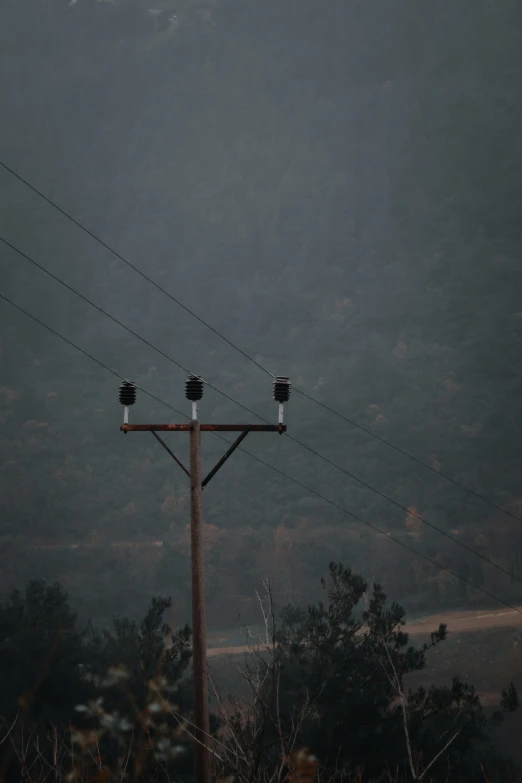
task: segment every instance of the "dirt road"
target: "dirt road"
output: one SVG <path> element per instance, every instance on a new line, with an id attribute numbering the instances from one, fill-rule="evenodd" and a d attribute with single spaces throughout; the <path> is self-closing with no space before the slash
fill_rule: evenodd
<path id="1" fill-rule="evenodd" d="M 522 606 L 515 610 L 479 610 L 456 612 L 446 612 L 425 617 L 406 624 L 403 629 L 413 636 L 428 635 L 432 630 L 436 630 L 441 623 L 446 623 L 449 633 L 453 635 L 474 631 L 493 628 L 512 627 L 522 627 Z M 231 646 L 225 647 L 213 646 L 211 637 L 208 652 L 208 657 L 243 654 L 249 651 L 248 646 Z"/>

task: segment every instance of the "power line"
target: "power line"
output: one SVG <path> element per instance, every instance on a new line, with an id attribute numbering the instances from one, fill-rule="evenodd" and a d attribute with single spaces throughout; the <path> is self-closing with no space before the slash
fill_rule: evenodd
<path id="1" fill-rule="evenodd" d="M 502 572 L 510 576 L 522 584 L 522 579 L 487 557 L 428 520 L 416 512 L 406 507 L 383 492 L 379 490 L 350 472 L 301 441 L 286 433 L 286 436 L 317 456 L 328 464 L 344 473 L 355 480 L 360 484 L 383 498 L 408 514 L 452 541 L 467 551 L 471 552 L 484 561 L 493 566 Z"/>
<path id="2" fill-rule="evenodd" d="M 241 448 L 247 454 L 299 486 L 332 506 L 380 534 L 385 536 L 409 551 L 424 559 L 444 571 L 475 588 L 497 601 L 514 610 L 522 615 L 522 610 L 507 602 L 497 597 L 488 591 L 450 569 L 444 566 L 437 561 L 422 553 L 373 524 L 362 518 L 331 500 L 280 470 Z"/>
<path id="3" fill-rule="evenodd" d="M 163 288 L 151 278 L 106 243 L 63 209 L 29 182 L 0 160 L 0 166 L 1 166 L 64 216 L 79 228 L 144 279 L 165 295 L 172 301 L 227 343 L 247 359 L 257 365 L 259 368 L 272 377 L 276 377 L 272 374 L 230 341 L 223 335 L 175 297 Z"/>
<path id="4" fill-rule="evenodd" d="M 106 365 L 91 354 L 74 343 L 27 311 L 4 295 L 0 293 L 0 298 L 7 302 L 24 314 L 56 336 L 86 356 L 107 371 L 111 373 L 122 381 L 129 380 Z M 179 411 L 166 403 L 155 395 L 137 386 L 147 395 L 161 404 L 165 405 L 180 415 L 184 415 Z"/>
<path id="5" fill-rule="evenodd" d="M 0 165 L 8 172 L 59 212 L 70 221 L 140 276 L 215 334 L 250 362 L 272 378 L 276 377 L 252 357 L 166 290 L 82 224 L 52 200 L 19 174 L 0 160 Z M 297 393 L 367 434 L 428 470 L 449 482 L 504 514 L 522 523 L 522 519 L 505 508 L 447 475 L 439 471 L 427 463 L 366 428 L 360 424 L 303 391 L 295 387 Z"/>
<path id="6" fill-rule="evenodd" d="M 299 389 L 295 387 L 295 391 L 334 415 L 342 419 L 351 425 L 374 438 L 404 456 L 410 459 L 433 473 L 439 477 L 444 479 L 478 499 L 486 503 L 497 510 L 522 523 L 522 519 L 503 507 L 499 506 L 488 498 L 473 490 L 447 475 L 441 472 L 432 466 L 382 437 L 360 424 Z"/>
<path id="7" fill-rule="evenodd" d="M 408 508 L 344 468 L 293 436 L 287 434 L 288 438 L 311 453 L 368 489 L 394 505 L 400 509 L 458 545 L 522 584 L 522 580 L 513 573 L 452 535 L 426 519 L 416 512 Z M 190 371 L 170 356 L 159 349 L 150 342 L 134 331 L 65 282 L 0 236 L 0 241 L 20 255 L 36 267 L 107 317 L 179 368 L 189 373 Z M 238 405 L 248 412 L 262 421 L 269 423 L 266 419 L 221 390 L 217 387 L 207 382 L 208 386 L 230 401 Z"/>
<path id="8" fill-rule="evenodd" d="M 0 241 L 1 242 L 54 280 L 122 328 L 180 369 L 190 374 L 193 372 L 139 334 L 70 285 L 1 236 Z M 268 423 L 267 420 L 208 381 L 202 379 L 207 386 L 228 400 L 264 422 Z"/>
<path id="9" fill-rule="evenodd" d="M 522 614 L 522 610 L 485 589 L 426 555 L 420 552 L 394 536 L 343 507 L 267 462 L 240 447 L 241 451 L 251 458 L 257 461 L 338 510 L 363 524 L 379 534 L 383 535 L 409 551 L 456 578 L 510 609 Z M 126 380 L 126 378 L 68 339 L 4 295 L 0 293 L 0 298 L 41 326 L 86 356 L 114 376 L 121 380 Z M 189 417 L 171 405 L 145 389 L 138 387 L 148 396 L 188 420 Z M 231 443 L 227 439 L 217 433 L 212 433 L 227 443 Z"/>
<path id="10" fill-rule="evenodd" d="M 146 339 L 134 331 L 94 302 L 71 286 L 31 257 L 0 236 L 0 241 L 54 280 L 77 296 L 128 332 L 181 369 L 191 375 L 192 372 Z M 205 381 L 211 388 L 215 387 Z M 218 389 L 215 390 L 221 393 Z"/>

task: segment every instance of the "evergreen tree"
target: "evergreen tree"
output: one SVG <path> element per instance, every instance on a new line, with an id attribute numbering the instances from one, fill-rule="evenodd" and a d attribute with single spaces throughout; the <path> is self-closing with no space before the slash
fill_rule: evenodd
<path id="1" fill-rule="evenodd" d="M 448 742 L 448 748 L 432 766 L 430 774 L 435 775 L 449 764 L 457 780 L 473 780 L 479 770 L 477 750 L 483 762 L 493 755 L 488 743 L 489 727 L 501 719 L 502 710 L 516 708 L 515 689 L 511 685 L 494 717 L 487 716 L 474 687 L 454 679 L 449 687 L 407 690 L 407 675 L 425 668 L 428 651 L 445 640 L 447 631 L 445 624 L 432 633 L 430 641 L 417 648 L 409 644 L 408 635 L 403 629 L 405 612 L 397 603 L 389 603 L 380 585 L 374 585 L 368 609 L 357 608 L 368 587 L 361 577 L 342 565 L 331 563 L 328 580 L 321 581 L 328 600 L 304 608 L 289 606 L 283 612 L 277 636 L 280 679 L 278 683 L 278 719 L 272 723 L 287 734 L 297 714 L 306 715 L 300 731 L 300 742 L 314 750 L 325 767 L 331 769 L 363 770 L 365 780 L 381 774 L 388 768 L 410 775 L 409 745 L 414 764 L 421 770 L 433 761 Z"/>

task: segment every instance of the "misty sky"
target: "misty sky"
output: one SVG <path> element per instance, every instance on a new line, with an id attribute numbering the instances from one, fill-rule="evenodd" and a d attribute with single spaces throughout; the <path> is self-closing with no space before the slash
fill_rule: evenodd
<path id="1" fill-rule="evenodd" d="M 267 370 L 266 374 L 4 169 L 0 170 L 0 236 L 170 356 L 264 418 L 277 421 L 269 373 L 290 375 L 293 385 L 522 519 L 520 489 L 520 246 L 520 10 L 516 2 L 360 2 L 353 0 L 247 3 L 234 0 L 131 2 L 4 1 L 0 13 L 1 160 Z M 181 554 L 189 510 L 185 478 L 149 434 L 121 436 L 117 378 L 3 301 L 0 306 L 2 360 L 1 535 L 11 554 L 0 570 L 2 591 L 36 574 L 62 581 L 91 613 L 105 591 L 111 595 L 107 611 L 134 609 L 157 589 L 176 591 L 185 577 Z M 339 558 L 386 582 L 386 588 L 417 610 L 440 601 L 456 607 L 480 605 L 484 598 L 280 475 L 238 452 L 205 492 L 205 518 L 211 527 L 210 585 L 231 607 L 254 593 L 256 580 L 270 572 L 285 596 L 307 597 L 329 560 Z M 521 522 L 502 514 L 296 393 L 287 407 L 288 432 L 340 466 L 518 575 L 522 566 Z M 188 415 L 183 372 L 5 245 L 0 251 L 1 293 L 103 363 Z M 516 600 L 521 587 L 288 438 L 250 435 L 244 447 L 271 465 L 506 600 Z M 200 407 L 202 420 L 254 422 L 255 417 L 208 388 Z M 111 542 L 170 542 L 163 570 L 152 554 L 110 553 Z M 177 421 L 178 414 L 140 393 L 133 421 Z M 209 436 L 204 443 L 205 465 L 212 466 L 227 445 Z M 67 547 L 73 542 L 102 548 L 63 553 L 43 545 Z M 187 443 L 173 436 L 168 443 L 186 461 Z"/>

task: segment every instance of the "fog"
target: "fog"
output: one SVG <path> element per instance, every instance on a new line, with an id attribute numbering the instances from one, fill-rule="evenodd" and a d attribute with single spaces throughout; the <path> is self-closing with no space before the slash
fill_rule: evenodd
<path id="1" fill-rule="evenodd" d="M 522 16 L 517 2 L 417 2 L 180 0 L 53 1 L 3 0 L 0 11 L 1 160 L 155 283 L 156 287 L 4 169 L 0 169 L 0 236 L 183 366 L 232 398 L 206 387 L 200 410 L 202 421 L 251 423 L 258 420 L 235 402 L 276 423 L 271 375 L 289 375 L 294 387 L 330 407 L 344 419 L 295 392 L 286 408 L 288 434 L 518 577 L 501 572 L 285 436 L 250 434 L 243 447 L 300 484 L 237 451 L 204 492 L 210 627 L 219 628 L 257 617 L 255 589 L 268 576 L 281 602 L 312 600 L 329 561 L 342 559 L 416 613 L 501 606 L 469 583 L 508 603 L 520 603 L 522 500 L 519 489 L 521 365 L 520 85 Z M 179 619 L 189 616 L 186 477 L 148 433 L 120 434 L 119 379 L 4 300 L 1 304 L 1 588 L 4 594 L 37 576 L 62 583 L 81 614 L 105 621 L 116 612 L 140 613 L 156 593 L 174 596 Z M 122 376 L 189 416 L 183 385 L 187 374 L 5 245 L 0 251 L 2 294 Z M 139 391 L 132 422 L 179 422 L 179 414 Z M 510 517 L 378 440 L 372 433 L 510 512 Z M 211 468 L 227 446 L 210 434 L 203 441 L 204 467 Z M 342 512 L 341 506 L 438 563 L 434 565 Z M 186 461 L 187 438 L 172 433 L 168 445 Z"/>

